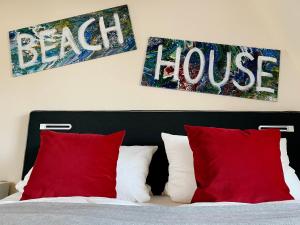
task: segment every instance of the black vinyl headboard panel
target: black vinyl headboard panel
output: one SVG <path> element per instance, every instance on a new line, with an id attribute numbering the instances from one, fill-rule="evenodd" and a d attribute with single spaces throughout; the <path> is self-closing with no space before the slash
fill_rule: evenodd
<path id="1" fill-rule="evenodd" d="M 123 145 L 158 145 L 159 149 L 155 154 L 151 163 L 147 182 L 152 188 L 153 194 L 160 194 L 163 190 L 168 177 L 168 164 L 161 136 L 161 132 L 167 132 L 173 134 L 185 134 L 183 126 L 185 124 L 232 128 L 247 129 L 252 128 L 257 129 L 259 125 L 294 125 L 295 132 L 282 132 L 282 137 L 286 137 L 288 141 L 288 152 L 291 162 L 291 166 L 295 169 L 298 176 L 300 175 L 300 112 L 238 112 L 204 111 L 34 111 L 30 113 L 27 143 L 22 177 L 24 177 L 34 164 L 38 152 L 39 144 L 39 140 L 40 124 L 49 123 L 55 123 L 72 124 L 72 130 L 63 132 L 95 133 L 106 134 L 124 129 L 126 130 L 126 134 Z"/>

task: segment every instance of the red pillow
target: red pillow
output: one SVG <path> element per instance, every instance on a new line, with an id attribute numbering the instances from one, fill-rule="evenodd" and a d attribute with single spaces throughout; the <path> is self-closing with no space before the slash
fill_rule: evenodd
<path id="1" fill-rule="evenodd" d="M 24 190 L 21 200 L 34 199 L 34 198 L 51 197 L 84 196 L 94 196 L 116 198 L 116 169 L 119 149 L 126 131 L 121 131 L 109 135 L 87 134 L 65 133 L 59 133 L 51 131 L 41 131 L 40 137 L 41 139 L 39 152 L 31 175 L 27 185 Z"/>
<path id="2" fill-rule="evenodd" d="M 193 197 L 192 202 L 234 202 L 255 203 L 271 201 L 289 200 L 294 198 L 289 193 L 289 189 L 284 180 L 283 172 L 280 157 L 280 131 L 275 129 L 269 130 L 243 130 L 233 129 L 213 128 L 197 126 L 190 126 L 186 125 L 185 127 L 194 158 L 194 167 L 197 184 L 197 188 Z"/>

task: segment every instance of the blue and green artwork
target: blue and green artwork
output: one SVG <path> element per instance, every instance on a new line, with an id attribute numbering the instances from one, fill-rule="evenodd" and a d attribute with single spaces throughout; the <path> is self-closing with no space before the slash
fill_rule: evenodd
<path id="1" fill-rule="evenodd" d="M 280 60 L 280 51 L 271 49 L 247 47 L 200 42 L 151 37 L 148 44 L 142 79 L 141 84 L 144 86 L 157 87 L 195 92 L 247 98 L 271 101 L 277 101 L 278 93 L 279 70 Z"/>
<path id="2" fill-rule="evenodd" d="M 54 68 L 98 58 L 121 53 L 131 51 L 136 49 L 136 45 L 127 5 L 116 7 L 95 12 L 73 17 L 11 31 L 9 33 L 13 76 L 17 77 L 44 70 Z"/>

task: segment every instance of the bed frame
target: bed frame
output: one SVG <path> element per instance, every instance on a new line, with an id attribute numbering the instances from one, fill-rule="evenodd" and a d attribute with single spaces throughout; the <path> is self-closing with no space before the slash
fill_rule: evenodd
<path id="1" fill-rule="evenodd" d="M 39 135 L 40 129 L 57 129 L 66 132 L 95 133 L 107 134 L 113 132 L 124 129 L 126 130 L 126 134 L 123 145 L 158 145 L 159 147 L 152 160 L 149 171 L 147 182 L 152 188 L 152 192 L 156 195 L 160 195 L 168 178 L 168 164 L 161 136 L 161 132 L 167 132 L 173 134 L 185 134 L 183 126 L 185 124 L 246 129 L 252 128 L 257 129 L 260 125 L 269 126 L 282 126 L 282 137 L 286 137 L 288 141 L 288 152 L 292 166 L 300 177 L 300 112 L 238 112 L 204 111 L 34 111 L 30 113 L 27 143 L 22 177 L 24 177 L 33 165 L 37 155 L 39 147 Z"/>

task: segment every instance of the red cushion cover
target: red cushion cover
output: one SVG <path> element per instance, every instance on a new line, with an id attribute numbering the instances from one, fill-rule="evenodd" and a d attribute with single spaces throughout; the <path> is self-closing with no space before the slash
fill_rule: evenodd
<path id="1" fill-rule="evenodd" d="M 269 130 L 243 130 L 233 129 L 213 128 L 197 126 L 190 126 L 186 125 L 185 127 L 194 158 L 194 167 L 197 184 L 197 188 L 193 197 L 192 202 L 218 202 L 222 201 L 235 202 L 256 203 L 270 201 L 290 200 L 294 198 L 289 193 L 289 189 L 284 180 L 282 167 L 280 159 L 280 131 L 275 129 Z"/>
<path id="2" fill-rule="evenodd" d="M 31 175 L 27 185 L 24 190 L 21 200 L 34 199 L 34 198 L 51 197 L 84 196 L 94 196 L 116 198 L 116 168 L 119 151 L 119 149 L 126 131 L 122 131 L 109 135 L 87 134 L 63 133 L 59 133 L 51 131 L 41 131 L 40 137 L 41 139 L 39 152 Z"/>

